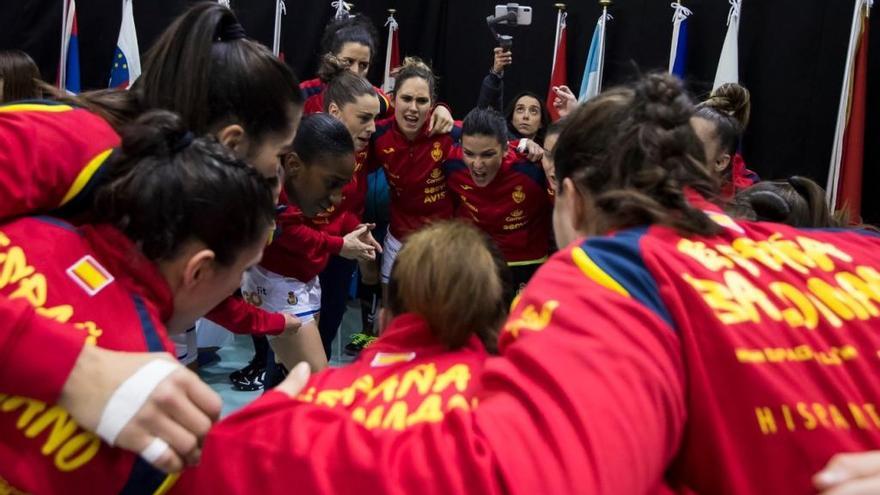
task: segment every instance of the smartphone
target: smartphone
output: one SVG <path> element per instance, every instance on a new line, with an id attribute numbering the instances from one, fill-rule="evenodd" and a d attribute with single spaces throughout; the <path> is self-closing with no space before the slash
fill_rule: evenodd
<path id="1" fill-rule="evenodd" d="M 507 15 L 509 11 L 515 9 L 517 14 L 516 21 L 516 25 L 524 26 L 531 25 L 532 19 L 532 7 L 514 4 L 495 5 L 495 17 L 502 17 Z M 503 24 L 507 24 L 505 21 Z"/>

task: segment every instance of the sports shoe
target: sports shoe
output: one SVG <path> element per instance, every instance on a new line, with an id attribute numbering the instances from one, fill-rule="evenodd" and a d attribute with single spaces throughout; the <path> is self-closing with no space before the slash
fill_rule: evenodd
<path id="1" fill-rule="evenodd" d="M 265 366 L 261 363 L 256 363 L 252 361 L 242 369 L 232 372 L 229 376 L 235 390 L 248 391 L 252 391 L 262 389 L 265 376 Z"/>
<path id="2" fill-rule="evenodd" d="M 368 347 L 371 343 L 377 339 L 375 336 L 370 335 L 363 333 L 357 333 L 352 335 L 351 341 L 345 347 L 345 353 L 352 356 L 358 355 L 364 348 Z"/>

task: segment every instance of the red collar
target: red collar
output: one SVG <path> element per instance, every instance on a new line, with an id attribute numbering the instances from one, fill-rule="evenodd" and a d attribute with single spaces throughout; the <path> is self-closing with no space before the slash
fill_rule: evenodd
<path id="1" fill-rule="evenodd" d="M 390 117 L 392 120 L 392 129 L 399 139 L 412 145 L 414 145 L 418 143 L 432 138 L 428 133 L 428 127 L 431 117 L 431 113 L 429 113 L 423 126 L 419 132 L 412 141 L 409 140 L 399 127 L 395 116 Z M 432 136 L 435 137 L 443 137 L 442 136 Z"/>
<path id="2" fill-rule="evenodd" d="M 168 284 L 155 263 L 146 258 L 129 238 L 118 229 L 108 224 L 84 225 L 77 228 L 93 250 L 95 257 L 115 278 L 129 290 L 137 293 L 156 307 L 162 322 L 166 322 L 171 318 L 173 311 L 173 294 Z"/>
<path id="3" fill-rule="evenodd" d="M 411 313 L 405 313 L 394 318 L 377 340 L 364 350 L 364 354 L 370 359 L 377 353 L 413 351 L 417 350 L 420 356 L 443 353 L 449 351 L 445 344 L 441 343 L 431 330 L 424 318 L 419 315 Z M 485 351 L 482 343 L 477 335 L 472 335 L 461 350 Z"/>
<path id="4" fill-rule="evenodd" d="M 723 211 L 719 206 L 711 202 L 700 193 L 689 187 L 684 187 L 683 192 L 686 201 L 695 208 L 706 211 L 719 212 Z"/>

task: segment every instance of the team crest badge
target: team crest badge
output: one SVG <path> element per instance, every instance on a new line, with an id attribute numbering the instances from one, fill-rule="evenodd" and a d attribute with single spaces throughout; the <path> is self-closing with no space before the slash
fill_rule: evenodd
<path id="1" fill-rule="evenodd" d="M 440 147 L 440 143 L 438 142 L 434 142 L 433 144 L 433 148 L 431 152 L 431 156 L 435 162 L 440 162 L 443 158 L 443 153 Z"/>
<path id="2" fill-rule="evenodd" d="M 262 298 L 255 290 L 254 292 L 242 291 L 242 295 L 245 301 L 254 306 L 258 307 L 262 306 Z"/>
<path id="3" fill-rule="evenodd" d="M 291 291 L 289 293 L 288 291 L 288 296 L 287 300 L 288 304 L 292 305 L 296 305 L 298 303 L 298 299 L 295 293 Z"/>
<path id="4" fill-rule="evenodd" d="M 512 194 L 512 199 L 513 197 L 514 202 L 518 204 L 523 202 L 526 198 L 526 196 L 523 190 L 523 186 L 516 186 L 515 190 Z"/>
<path id="5" fill-rule="evenodd" d="M 81 288 L 91 296 L 94 296 L 107 286 L 114 281 L 114 277 L 96 260 L 91 255 L 86 255 L 80 259 L 67 269 L 66 272 L 71 279 Z"/>

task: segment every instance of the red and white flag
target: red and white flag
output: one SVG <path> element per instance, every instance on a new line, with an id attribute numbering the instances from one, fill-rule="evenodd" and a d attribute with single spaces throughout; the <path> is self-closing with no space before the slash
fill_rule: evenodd
<path id="1" fill-rule="evenodd" d="M 854 14 L 842 88 L 828 180 L 826 192 L 829 206 L 833 208 L 847 207 L 853 220 L 858 221 L 861 213 L 862 181 L 864 146 L 868 60 L 868 17 L 873 0 L 855 0 Z"/>
<path id="2" fill-rule="evenodd" d="M 560 10 L 557 18 L 556 39 L 554 47 L 554 51 L 550 82 L 546 102 L 546 107 L 553 122 L 560 118 L 557 109 L 552 105 L 555 98 L 553 87 L 567 85 L 567 48 L 566 21 L 567 13 Z"/>
<path id="3" fill-rule="evenodd" d="M 394 78 L 391 74 L 392 70 L 400 66 L 400 57 L 398 35 L 398 24 L 394 16 L 394 12 L 391 12 L 385 24 L 388 28 L 388 37 L 386 51 L 386 56 L 382 89 L 384 92 L 389 93 L 393 91 L 395 82 Z"/>

